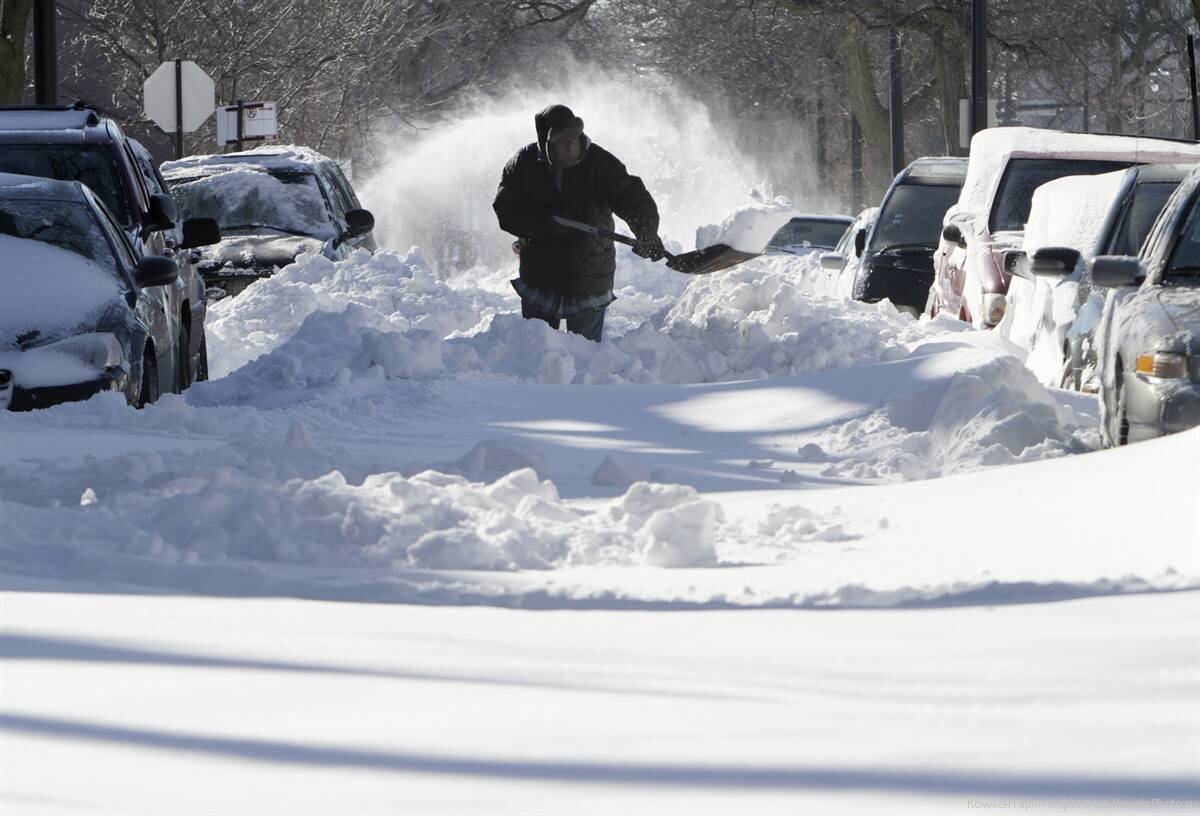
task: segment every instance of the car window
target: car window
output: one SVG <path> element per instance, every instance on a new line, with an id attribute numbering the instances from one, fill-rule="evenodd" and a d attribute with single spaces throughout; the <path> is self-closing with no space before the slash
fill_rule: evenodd
<path id="1" fill-rule="evenodd" d="M 1165 280 L 1186 280 L 1190 282 L 1200 281 L 1200 193 L 1192 196 L 1191 210 L 1182 227 L 1170 260 L 1166 268 Z"/>
<path id="2" fill-rule="evenodd" d="M 145 179 L 139 167 L 139 162 L 127 143 L 123 146 L 125 155 L 131 169 L 137 196 L 140 200 L 139 204 L 144 212 L 148 209 L 149 195 L 152 190 L 149 190 Z"/>
<path id="3" fill-rule="evenodd" d="M 51 144 L 23 145 L 5 144 L 0 153 L 0 172 L 14 173 L 66 181 L 80 181 L 96 192 L 122 225 L 132 225 L 132 214 L 115 156 L 108 147 Z"/>
<path id="4" fill-rule="evenodd" d="M 1019 231 L 1024 229 L 1030 213 L 1034 191 L 1043 184 L 1069 175 L 1094 175 L 1127 168 L 1136 163 L 1131 161 L 1093 160 L 1053 158 L 1014 158 L 1009 161 L 996 193 L 988 226 L 991 231 Z"/>
<path id="5" fill-rule="evenodd" d="M 323 164 L 320 169 L 323 186 L 328 189 L 329 195 L 336 217 L 344 221 L 346 212 L 354 208 L 333 175 L 331 165 Z"/>
<path id="6" fill-rule="evenodd" d="M 333 238 L 336 233 L 330 217 L 331 210 L 326 194 L 314 173 L 295 171 L 270 171 L 246 165 L 225 165 L 206 169 L 203 174 L 172 177 L 169 181 L 172 195 L 183 218 L 215 218 L 222 230 L 232 232 L 265 228 L 287 233 L 309 235 L 324 240 Z"/>
<path id="7" fill-rule="evenodd" d="M 1135 185 L 1123 211 L 1118 225 L 1106 253 L 1112 255 L 1137 255 L 1156 219 L 1172 193 L 1179 184 L 1175 182 L 1155 182 Z"/>
<path id="8" fill-rule="evenodd" d="M 88 206 L 82 202 L 20 199 L 0 199 L 0 233 L 14 237 L 42 242 L 70 251 L 87 259 L 110 271 L 115 270 L 117 263 L 104 231 Z"/>
<path id="9" fill-rule="evenodd" d="M 331 176 L 334 181 L 336 186 L 341 190 L 347 201 L 350 209 L 358 209 L 362 206 L 352 186 L 342 170 L 336 163 L 331 163 L 329 167 Z"/>
<path id="10" fill-rule="evenodd" d="M 846 222 L 807 218 L 794 218 L 782 227 L 772 238 L 768 245 L 776 247 L 783 246 L 800 246 L 806 244 L 814 246 L 831 248 L 836 246 L 846 230 Z"/>
<path id="11" fill-rule="evenodd" d="M 959 199 L 960 187 L 948 185 L 929 185 L 902 183 L 892 188 L 877 218 L 869 247 L 875 253 L 889 248 L 910 247 L 924 247 L 935 249 L 939 241 L 945 212 Z"/>

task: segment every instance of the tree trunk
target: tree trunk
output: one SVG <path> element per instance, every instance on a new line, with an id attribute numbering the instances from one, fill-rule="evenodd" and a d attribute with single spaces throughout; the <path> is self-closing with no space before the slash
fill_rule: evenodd
<path id="1" fill-rule="evenodd" d="M 4 0 L 0 17 L 0 104 L 11 105 L 22 104 L 25 88 L 25 49 L 26 35 L 33 0 Z"/>
<path id="2" fill-rule="evenodd" d="M 867 33 L 859 23 L 852 19 L 849 23 L 843 48 L 850 107 L 858 121 L 863 135 L 865 174 L 868 180 L 867 196 L 871 199 L 876 199 L 881 196 L 890 178 L 890 135 L 888 111 L 878 98 L 870 55 Z"/>
<path id="3" fill-rule="evenodd" d="M 966 155 L 966 150 L 960 146 L 960 100 L 966 97 L 966 56 L 962 47 L 963 39 L 943 29 L 935 29 L 929 32 L 940 111 L 940 122 L 947 155 Z"/>

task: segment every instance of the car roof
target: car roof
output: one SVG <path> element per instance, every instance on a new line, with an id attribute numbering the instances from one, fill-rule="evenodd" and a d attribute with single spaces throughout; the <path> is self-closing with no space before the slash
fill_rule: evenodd
<path id="1" fill-rule="evenodd" d="M 296 145 L 280 145 L 253 149 L 233 153 L 190 156 L 161 164 L 160 171 L 165 177 L 186 175 L 201 170 L 233 165 L 243 165 L 258 166 L 268 170 L 299 172 L 312 172 L 321 164 L 332 163 L 332 159 L 310 148 Z"/>
<path id="2" fill-rule="evenodd" d="M 103 144 L 115 140 L 111 120 L 104 117 L 96 109 L 85 106 L 76 105 L 72 106 L 20 106 L 0 107 L 0 142 L 12 144 L 19 143 Z"/>
<path id="3" fill-rule="evenodd" d="M 895 182 L 902 182 L 910 179 L 924 181 L 930 183 L 943 183 L 961 185 L 966 176 L 968 164 L 968 159 L 964 157 L 941 156 L 939 157 L 924 157 L 914 160 L 898 174 Z"/>
<path id="4" fill-rule="evenodd" d="M 1059 158 L 1075 160 L 1102 160 L 1127 161 L 1132 164 L 1155 164 L 1200 161 L 1200 143 L 1148 137 L 1066 132 L 1026 127 L 996 127 L 977 132 L 971 142 L 971 157 L 962 191 L 957 206 L 958 211 L 987 216 L 1002 173 L 1010 158 Z"/>
<path id="5" fill-rule="evenodd" d="M 0 197 L 9 200 L 59 200 L 86 203 L 82 184 L 77 181 L 61 181 L 39 177 L 7 173 L 0 173 Z"/>

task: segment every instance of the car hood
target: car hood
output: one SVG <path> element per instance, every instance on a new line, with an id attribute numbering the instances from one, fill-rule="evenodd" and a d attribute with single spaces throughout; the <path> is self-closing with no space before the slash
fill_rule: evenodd
<path id="1" fill-rule="evenodd" d="M 0 256 L 6 260 L 0 267 L 0 332 L 0 348 L 14 348 L 42 344 L 73 334 L 93 330 L 106 312 L 123 301 L 124 289 L 114 276 L 94 262 L 67 250 L 45 243 L 0 234 Z"/>
<path id="2" fill-rule="evenodd" d="M 301 253 L 321 254 L 325 242 L 313 237 L 287 234 L 257 235 L 249 234 L 227 236 L 219 243 L 201 250 L 201 269 L 205 270 L 226 267 L 253 269 L 269 269 L 289 265 Z"/>

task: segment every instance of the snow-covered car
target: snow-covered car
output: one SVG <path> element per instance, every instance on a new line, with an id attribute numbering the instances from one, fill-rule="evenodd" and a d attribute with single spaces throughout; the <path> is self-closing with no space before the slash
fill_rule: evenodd
<path id="1" fill-rule="evenodd" d="M 1141 164 L 1189 162 L 1200 160 L 1200 144 L 1153 138 L 1071 133 L 1022 127 L 1000 127 L 981 131 L 972 139 L 967 174 L 959 200 L 946 214 L 939 246 L 934 256 L 935 275 L 926 311 L 930 316 L 945 312 L 987 330 L 1001 324 L 1007 307 L 1006 296 L 1011 275 L 1004 265 L 1006 254 L 1020 249 L 1035 189 L 1050 181 L 1071 175 L 1097 175 Z"/>
<path id="2" fill-rule="evenodd" d="M 1101 255 L 1089 263 L 1093 285 L 1110 288 L 1097 333 L 1102 429 L 1106 443 L 1116 446 L 1200 426 L 1200 167 L 1195 168 L 1176 189 L 1152 227 L 1138 256 Z"/>
<path id="3" fill-rule="evenodd" d="M 1086 271 L 1086 262 L 1098 255 L 1135 255 L 1166 202 L 1193 165 L 1140 165 L 1121 171 L 1093 176 L 1070 176 L 1050 182 L 1035 190 L 1021 250 L 1006 258 L 1006 266 L 1013 275 L 1008 289 L 1006 314 L 997 330 L 1030 352 L 1026 363 L 1043 384 L 1092 391 L 1096 390 L 1093 332 L 1103 307 L 1105 290 L 1095 290 Z"/>
<path id="4" fill-rule="evenodd" d="M 819 260 L 821 271 L 825 278 L 817 289 L 819 294 L 850 298 L 854 282 L 866 245 L 867 236 L 872 227 L 879 212 L 879 207 L 870 207 L 861 211 L 854 219 L 832 251 L 821 254 Z"/>
<path id="5" fill-rule="evenodd" d="M 227 154 L 194 156 L 162 164 L 161 171 L 182 212 L 189 217 L 216 218 L 223 236 L 221 243 L 203 250 L 198 266 L 207 284 L 219 294 L 235 295 L 254 282 L 293 262 L 301 254 L 322 254 L 337 260 L 360 248 L 373 252 L 376 248 L 372 233 L 375 218 L 363 207 L 339 166 L 332 160 L 306 147 L 274 146 Z"/>
<path id="6" fill-rule="evenodd" d="M 801 256 L 834 250 L 853 222 L 853 217 L 840 215 L 804 215 L 793 216 L 788 222 L 776 232 L 767 245 L 767 253 L 785 253 Z"/>
<path id="7" fill-rule="evenodd" d="M 933 277 L 933 256 L 945 211 L 958 199 L 966 172 L 967 161 L 961 158 L 947 157 L 928 157 L 915 160 L 895 177 L 882 201 L 879 214 L 868 233 L 865 250 L 856 272 L 852 295 L 855 300 L 872 303 L 888 299 L 898 308 L 915 316 L 924 311 Z"/>
<path id="8" fill-rule="evenodd" d="M 0 173 L 0 287 L 4 294 L 0 301 L 0 409 L 25 410 L 87 398 L 103 391 L 122 391 L 129 403 L 139 407 L 156 400 L 162 383 L 179 382 L 181 358 L 177 350 L 168 292 L 179 276 L 175 260 L 134 247 L 100 198 L 82 183 Z"/>
<path id="9" fill-rule="evenodd" d="M 180 351 L 179 377 L 162 380 L 162 385 L 178 392 L 207 375 L 205 331 L 206 304 L 204 287 L 188 253 L 180 252 L 185 242 L 190 248 L 218 242 L 220 236 L 215 223 L 204 220 L 179 221 L 174 200 L 156 180 L 152 162 L 142 146 L 124 135 L 117 123 L 93 106 L 81 102 L 68 106 L 34 106 L 0 107 L 0 172 L 83 182 L 103 201 L 138 254 L 173 256 L 181 268 L 177 282 L 167 290 L 169 323 L 177 341 L 171 345 Z"/>

